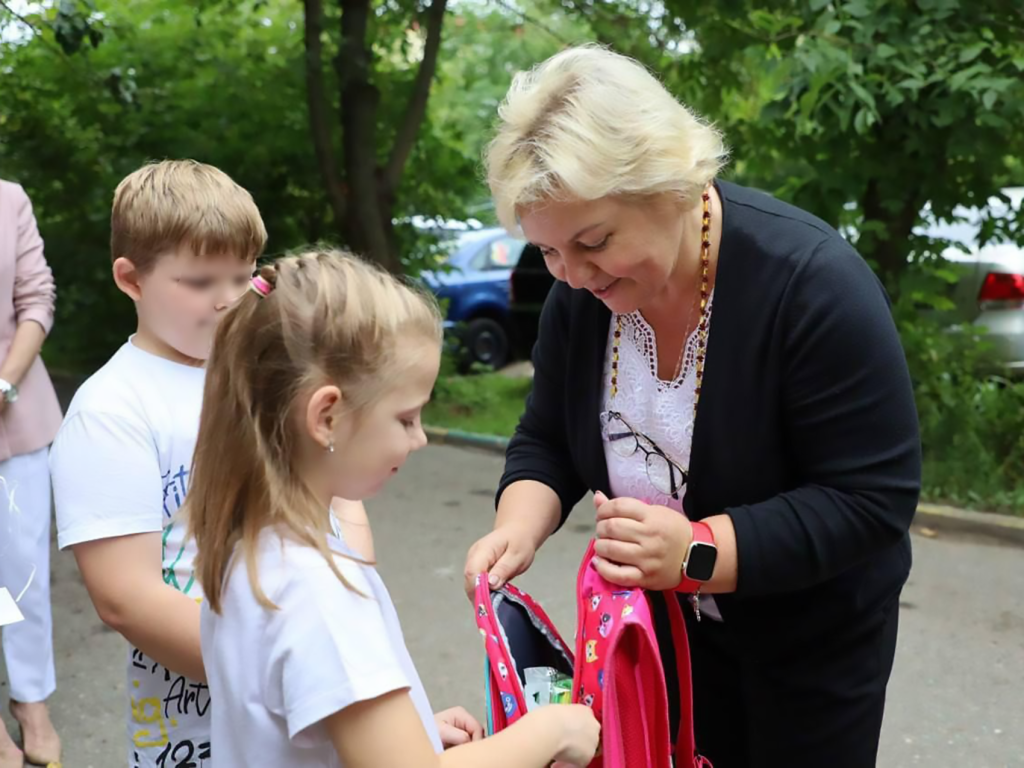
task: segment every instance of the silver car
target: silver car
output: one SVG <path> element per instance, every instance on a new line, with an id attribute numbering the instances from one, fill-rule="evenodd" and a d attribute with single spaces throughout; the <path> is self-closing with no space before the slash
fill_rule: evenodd
<path id="1" fill-rule="evenodd" d="M 1011 243 L 989 243 L 980 247 L 978 243 L 982 217 L 978 209 L 961 207 L 954 210 L 957 222 L 941 222 L 921 228 L 917 233 L 947 239 L 961 244 L 963 248 L 952 246 L 943 251 L 943 257 L 957 265 L 962 275 L 954 288 L 952 297 L 959 317 L 983 329 L 983 335 L 990 342 L 997 357 L 1015 376 L 1024 376 L 1024 247 Z M 1012 202 L 1012 211 L 1003 200 L 997 198 L 990 201 L 988 216 L 1004 217 L 1021 208 L 1024 197 L 1024 186 L 1001 190 Z"/>

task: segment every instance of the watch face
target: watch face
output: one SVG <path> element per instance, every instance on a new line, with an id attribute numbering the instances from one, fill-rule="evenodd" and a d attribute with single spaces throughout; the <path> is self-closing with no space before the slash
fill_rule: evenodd
<path id="1" fill-rule="evenodd" d="M 694 542 L 690 549 L 685 571 L 687 578 L 698 581 L 707 581 L 712 578 L 717 558 L 717 548 L 713 545 L 701 542 Z"/>

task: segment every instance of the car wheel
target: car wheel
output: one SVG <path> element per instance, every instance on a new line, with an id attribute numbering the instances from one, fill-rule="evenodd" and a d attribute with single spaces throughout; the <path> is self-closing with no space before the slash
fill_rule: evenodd
<path id="1" fill-rule="evenodd" d="M 497 370 L 504 367 L 508 361 L 509 353 L 509 342 L 508 335 L 504 327 L 496 321 L 488 318 L 479 318 L 468 322 L 462 335 L 463 361 L 464 368 L 468 369 L 474 362 L 490 366 Z"/>

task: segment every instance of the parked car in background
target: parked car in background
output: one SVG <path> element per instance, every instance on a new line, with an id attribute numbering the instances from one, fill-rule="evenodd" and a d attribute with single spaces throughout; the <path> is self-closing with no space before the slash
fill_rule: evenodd
<path id="1" fill-rule="evenodd" d="M 962 247 L 951 246 L 942 253 L 943 257 L 957 266 L 962 278 L 954 285 L 952 298 L 957 307 L 957 317 L 983 329 L 983 336 L 992 346 L 996 359 L 1005 365 L 1011 375 L 1024 376 L 1024 248 L 1014 243 L 989 243 L 979 246 L 983 214 L 976 208 L 959 207 L 953 211 L 957 221 L 937 223 L 920 229 L 918 233 L 959 243 Z M 1003 199 L 990 199 L 987 216 L 1002 219 L 1010 215 L 1011 210 Z M 1012 210 L 1020 210 L 1024 199 L 1024 187 L 1002 189 L 1012 206 Z"/>
<path id="2" fill-rule="evenodd" d="M 511 358 L 513 351 L 509 318 L 509 280 L 525 245 L 525 241 L 510 236 L 502 228 L 490 228 L 459 234 L 452 243 L 450 254 L 437 269 L 421 273 L 421 278 L 439 299 L 447 303 L 446 328 L 460 340 L 464 364 L 479 363 L 501 369 Z"/>
<path id="3" fill-rule="evenodd" d="M 541 311 L 554 280 L 547 268 L 540 250 L 535 245 L 527 243 L 510 277 L 510 312 L 513 342 L 516 355 L 523 358 L 528 358 L 537 339 Z"/>

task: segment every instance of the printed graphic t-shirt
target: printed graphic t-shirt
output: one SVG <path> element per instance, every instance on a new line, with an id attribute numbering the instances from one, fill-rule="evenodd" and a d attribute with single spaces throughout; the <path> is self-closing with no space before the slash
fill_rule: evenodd
<path id="1" fill-rule="evenodd" d="M 134 534 L 160 532 L 162 540 L 164 582 L 201 603 L 202 594 L 193 572 L 194 542 L 185 540 L 185 522 L 176 514 L 187 493 L 201 407 L 205 370 L 168 361 L 139 349 L 129 340 L 106 364 L 83 384 L 74 398 L 50 454 L 59 543 L 61 550 L 85 542 Z M 127 665 L 127 765 L 131 768 L 211 768 L 209 687 L 165 668 L 138 650 L 130 646 Z"/>

